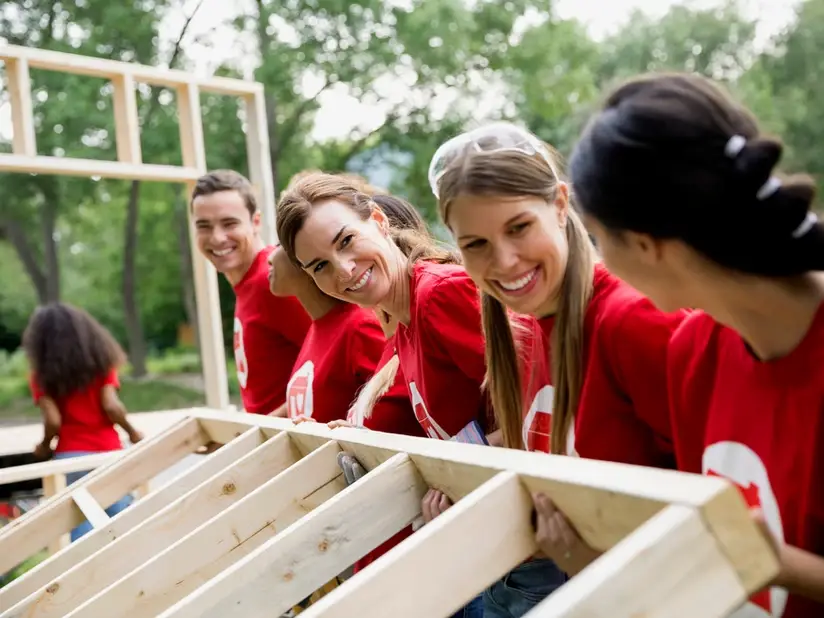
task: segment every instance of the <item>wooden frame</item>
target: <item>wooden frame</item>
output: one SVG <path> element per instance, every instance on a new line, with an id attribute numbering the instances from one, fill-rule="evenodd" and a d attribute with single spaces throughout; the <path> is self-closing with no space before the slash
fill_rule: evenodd
<path id="1" fill-rule="evenodd" d="M 428 487 L 440 488 L 457 504 L 305 611 L 304 618 L 446 617 L 536 551 L 528 492 L 547 492 L 592 546 L 608 552 L 528 615 L 533 618 L 595 616 L 725 616 L 777 573 L 777 559 L 752 520 L 739 490 L 723 479 L 598 461 L 408 437 L 356 429 L 334 429 L 310 422 L 296 426 L 286 419 L 194 408 L 176 425 L 93 472 L 0 531 L 0 572 L 10 567 L 89 516 L 95 530 L 0 590 L 0 617 L 218 617 L 280 615 L 420 516 L 420 499 Z M 156 489 L 110 520 L 101 509 L 160 470 L 212 440 L 224 445 L 164 487 Z M 352 453 L 370 472 L 348 488 L 336 463 L 340 451 Z"/>
<path id="2" fill-rule="evenodd" d="M 18 46 L 0 46 L 0 58 L 5 64 L 11 103 L 13 130 L 13 154 L 0 154 L 0 172 L 12 172 L 104 177 L 146 181 L 184 182 L 189 192 L 198 177 L 207 171 L 200 101 L 201 91 L 237 96 L 244 99 L 247 125 L 246 138 L 250 180 L 255 187 L 262 212 L 262 235 L 267 244 L 275 242 L 275 189 L 272 178 L 263 89 L 262 84 L 243 80 L 215 77 L 202 79 L 185 72 Z M 109 78 L 114 88 L 113 100 L 116 132 L 117 161 L 104 161 L 38 155 L 34 125 L 30 73 L 32 68 Z M 229 406 L 228 387 L 216 274 L 210 263 L 200 255 L 193 241 L 192 254 L 203 370 L 206 387 L 206 404 L 217 409 Z M 142 160 L 139 119 L 134 87 L 140 82 L 173 89 L 177 96 L 183 166 L 145 164 Z"/>

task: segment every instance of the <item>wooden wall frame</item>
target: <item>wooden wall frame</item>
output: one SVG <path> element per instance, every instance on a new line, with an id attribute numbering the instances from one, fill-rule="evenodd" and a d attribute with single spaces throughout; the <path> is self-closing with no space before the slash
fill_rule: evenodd
<path id="1" fill-rule="evenodd" d="M 190 193 L 196 179 L 207 171 L 200 101 L 201 91 L 241 97 L 245 105 L 246 119 L 246 139 L 250 180 L 255 187 L 262 214 L 262 235 L 267 244 L 275 243 L 275 189 L 272 175 L 263 87 L 260 83 L 219 77 L 198 78 L 187 72 L 12 45 L 0 45 L 0 59 L 5 65 L 10 98 L 13 129 L 13 154 L 0 154 L 0 172 L 11 172 L 99 177 L 184 183 Z M 105 161 L 38 155 L 34 125 L 30 73 L 31 68 L 99 77 L 110 80 L 114 89 L 113 101 L 116 132 L 117 161 Z M 192 256 L 203 371 L 206 388 L 206 405 L 216 408 L 224 408 L 229 405 L 228 387 L 216 274 L 211 264 L 198 252 L 193 239 Z M 142 160 L 139 122 L 135 88 L 138 82 L 171 89 L 177 96 L 183 166 L 145 164 Z"/>
<path id="2" fill-rule="evenodd" d="M 719 478 L 591 460 L 417 438 L 356 429 L 329 429 L 324 425 L 203 408 L 188 410 L 188 415 L 166 431 L 129 450 L 123 457 L 99 468 L 0 531 L 0 571 L 9 568 L 88 517 L 95 529 L 0 590 L 0 618 L 96 618 L 100 616 L 182 618 L 280 615 L 420 516 L 420 499 L 429 486 L 441 489 L 456 505 L 302 613 L 305 618 L 446 617 L 535 551 L 529 492 L 546 491 L 591 545 L 607 553 L 527 615 L 531 618 L 608 616 L 618 618 L 639 616 L 720 618 L 727 615 L 778 572 L 777 558 L 751 518 L 742 496 L 732 484 Z M 210 440 L 224 445 L 197 464 L 110 520 L 102 508 Z M 370 472 L 347 488 L 337 463 L 338 452 L 352 453 Z"/>

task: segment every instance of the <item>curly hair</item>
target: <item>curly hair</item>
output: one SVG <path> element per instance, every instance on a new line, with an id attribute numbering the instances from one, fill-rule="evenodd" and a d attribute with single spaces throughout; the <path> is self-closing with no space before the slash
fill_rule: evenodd
<path id="1" fill-rule="evenodd" d="M 57 302 L 38 307 L 31 317 L 24 333 L 22 344 L 29 361 L 37 385 L 50 398 L 59 399 L 85 388 L 113 369 L 117 369 L 125 363 L 126 357 L 121 347 L 105 327 L 84 310 L 65 303 Z"/>

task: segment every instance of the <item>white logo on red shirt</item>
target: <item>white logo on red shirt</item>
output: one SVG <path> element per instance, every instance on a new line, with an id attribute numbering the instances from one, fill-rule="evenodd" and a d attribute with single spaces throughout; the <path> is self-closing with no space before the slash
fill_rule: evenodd
<path id="1" fill-rule="evenodd" d="M 294 418 L 301 415 L 309 417 L 313 416 L 313 389 L 314 365 L 312 361 L 306 361 L 291 377 L 287 385 L 287 406 L 289 417 Z"/>
<path id="2" fill-rule="evenodd" d="M 236 368 L 239 385 L 241 389 L 245 389 L 247 385 L 249 371 L 245 351 L 243 336 L 243 325 L 237 316 L 234 320 L 234 327 L 233 344 Z"/>
<path id="3" fill-rule="evenodd" d="M 522 439 L 526 450 L 549 453 L 551 449 L 551 421 L 554 398 L 554 386 L 545 384 L 536 394 L 524 420 L 522 432 Z M 574 418 L 567 435 L 566 446 L 566 455 L 578 456 L 575 447 Z"/>
<path id="4" fill-rule="evenodd" d="M 427 435 L 431 438 L 444 440 L 448 440 L 452 437 L 445 431 L 438 424 L 430 415 L 414 381 L 409 381 L 408 386 L 411 400 L 417 421 L 424 430 Z"/>
<path id="5" fill-rule="evenodd" d="M 783 544 L 784 539 L 780 511 L 768 477 L 767 471 L 762 461 L 754 451 L 744 444 L 728 441 L 714 443 L 704 450 L 702 466 L 703 472 L 710 476 L 720 476 L 734 483 L 744 497 L 749 508 L 760 507 L 771 533 Z M 731 618 L 779 618 L 783 615 L 789 595 L 785 589 L 777 587 L 770 587 L 752 596 L 742 607 L 730 614 Z"/>

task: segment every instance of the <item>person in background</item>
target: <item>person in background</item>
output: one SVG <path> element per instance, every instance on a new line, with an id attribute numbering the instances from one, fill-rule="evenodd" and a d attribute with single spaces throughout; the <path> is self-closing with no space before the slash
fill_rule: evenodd
<path id="1" fill-rule="evenodd" d="M 229 170 L 215 170 L 198 179 L 191 195 L 191 212 L 197 248 L 230 283 L 236 296 L 233 345 L 238 378 L 244 409 L 249 413 L 270 414 L 285 403 L 287 382 L 312 320 L 295 298 L 274 296 L 270 293 L 267 258 L 274 248 L 265 246 L 260 234 L 260 214 L 250 182 L 239 173 Z"/>
<path id="2" fill-rule="evenodd" d="M 659 467 L 673 467 L 664 366 L 668 341 L 685 314 L 663 315 L 652 303 L 608 272 L 598 261 L 595 250 L 571 202 L 568 186 L 559 175 L 559 162 L 553 151 L 529 132 L 508 123 L 493 123 L 453 138 L 438 149 L 430 166 L 430 185 L 438 200 L 441 217 L 457 241 L 465 267 L 482 292 L 483 321 L 486 338 L 489 386 L 495 411 L 506 447 Z M 485 592 L 485 617 L 518 618 L 526 612 L 601 554 L 577 540 L 571 544 L 572 527 L 545 496 L 536 496 L 537 541 L 548 558 L 529 559 Z M 443 510 L 434 499 L 429 517 L 437 516 Z"/>
<path id="3" fill-rule="evenodd" d="M 775 170 L 783 149 L 781 142 L 762 134 L 754 117 L 711 81 L 696 75 L 662 74 L 636 77 L 613 91 L 586 129 L 571 158 L 571 176 L 587 222 L 611 270 L 646 295 L 661 309 L 696 308 L 673 335 L 666 358 L 675 453 L 680 470 L 724 477 L 739 487 L 753 514 L 775 546 L 781 567 L 777 578 L 732 615 L 739 617 L 817 618 L 824 615 L 824 293 L 824 228 L 811 208 L 816 184 L 807 176 L 780 177 Z"/>
<path id="4" fill-rule="evenodd" d="M 38 459 L 63 459 L 123 449 L 115 424 L 119 425 L 126 433 L 131 443 L 136 444 L 144 437 L 129 421 L 126 409 L 116 392 L 119 387 L 118 370 L 126 361 L 123 351 L 108 331 L 86 311 L 65 303 L 53 303 L 36 308 L 24 332 L 22 344 L 30 365 L 30 387 L 34 401 L 41 410 L 45 436 L 33 452 Z M 112 517 L 130 505 L 133 499 L 130 494 L 110 505 L 103 505 L 107 514 Z M 71 540 L 75 541 L 91 530 L 91 524 L 86 521 L 71 531 Z M 72 484 L 90 472 L 81 471 L 66 474 L 67 484 Z"/>

